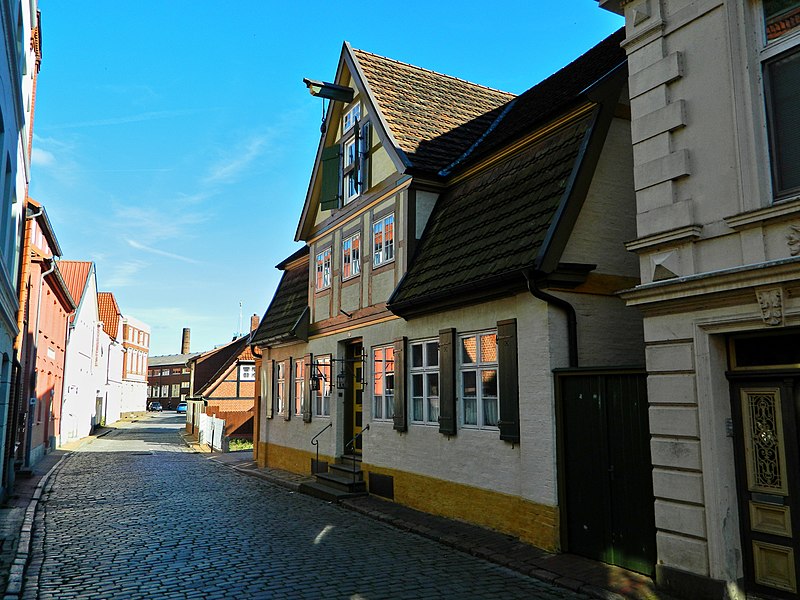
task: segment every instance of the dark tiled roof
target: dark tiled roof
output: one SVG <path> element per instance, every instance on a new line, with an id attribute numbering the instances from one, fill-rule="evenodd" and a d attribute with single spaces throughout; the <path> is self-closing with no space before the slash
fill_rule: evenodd
<path id="1" fill-rule="evenodd" d="M 202 354 L 198 352 L 193 353 L 154 356 L 148 356 L 148 367 L 174 366 L 187 366 L 189 359 Z"/>
<path id="2" fill-rule="evenodd" d="M 223 370 L 227 369 L 245 351 L 249 352 L 248 344 L 249 334 L 236 339 L 224 346 L 205 353 L 193 359 L 195 363 L 194 372 L 194 396 L 200 396 L 208 386 L 214 383 Z"/>
<path id="3" fill-rule="evenodd" d="M 413 264 L 389 301 L 389 308 L 394 310 L 412 303 L 421 303 L 489 285 L 501 277 L 516 273 L 532 266 L 565 191 L 593 115 L 590 113 L 477 175 L 455 185 L 440 198 L 431 217 Z"/>
<path id="4" fill-rule="evenodd" d="M 589 87 L 626 61 L 626 55 L 620 44 L 624 38 L 624 28 L 612 34 L 572 62 L 519 96 L 496 123 L 486 137 L 465 158 L 472 160 L 486 155 L 527 134 L 569 108 L 569 106 L 583 100 L 583 93 Z"/>
<path id="5" fill-rule="evenodd" d="M 309 266 L 307 261 L 303 260 L 286 267 L 272 300 L 250 342 L 253 345 L 264 344 L 276 341 L 288 340 L 296 337 L 294 329 L 303 314 L 308 308 L 308 288 Z M 307 246 L 304 254 L 309 252 Z"/>
<path id="6" fill-rule="evenodd" d="M 435 173 L 448 165 L 467 150 L 480 136 L 484 134 L 500 112 L 502 106 L 514 98 L 513 94 L 489 88 L 363 51 L 354 49 L 353 53 L 365 76 L 379 109 L 402 151 L 406 154 L 415 168 L 423 171 Z"/>

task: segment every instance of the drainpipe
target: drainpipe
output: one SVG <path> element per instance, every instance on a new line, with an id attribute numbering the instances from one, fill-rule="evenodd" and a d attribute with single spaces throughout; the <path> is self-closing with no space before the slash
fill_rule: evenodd
<path id="1" fill-rule="evenodd" d="M 38 353 L 38 344 L 42 297 L 42 290 L 45 277 L 55 271 L 56 265 L 55 260 L 51 259 L 51 264 L 49 269 L 42 272 L 39 281 L 37 300 L 37 307 L 35 325 L 33 332 L 31 360 L 31 364 L 33 371 L 32 391 L 38 402 L 37 386 L 38 384 L 38 375 L 36 369 L 36 364 Z M 30 399 L 27 399 L 29 413 L 27 439 L 25 454 L 25 465 L 29 467 L 32 442 L 32 428 L 35 405 L 31 405 Z"/>
<path id="2" fill-rule="evenodd" d="M 567 323 L 569 367 L 575 368 L 579 367 L 578 354 L 577 325 L 577 319 L 575 309 L 570 303 L 563 299 L 546 293 L 539 288 L 536 279 L 526 272 L 523 272 L 526 280 L 528 289 L 533 296 L 561 309 L 566 313 Z"/>

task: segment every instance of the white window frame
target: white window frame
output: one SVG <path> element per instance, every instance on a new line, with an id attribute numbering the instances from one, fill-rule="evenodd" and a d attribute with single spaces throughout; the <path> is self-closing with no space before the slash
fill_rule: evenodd
<path id="1" fill-rule="evenodd" d="M 239 381 L 246 382 L 254 382 L 256 374 L 255 371 L 255 363 L 240 363 L 239 368 Z"/>
<path id="2" fill-rule="evenodd" d="M 189 388 L 190 386 L 190 382 L 188 381 L 182 381 L 180 385 L 182 389 L 183 388 Z"/>
<path id="3" fill-rule="evenodd" d="M 293 380 L 294 387 L 293 388 L 294 395 L 295 413 L 297 415 L 302 415 L 302 405 L 305 387 L 304 371 L 305 367 L 304 358 L 294 359 Z"/>
<path id="4" fill-rule="evenodd" d="M 331 284 L 332 256 L 332 249 L 330 246 L 317 253 L 315 264 L 315 283 L 317 291 L 325 290 L 330 288 Z"/>
<path id="5" fill-rule="evenodd" d="M 279 414 L 285 414 L 286 408 L 286 361 L 275 361 L 275 387 L 274 391 L 276 412 Z"/>
<path id="6" fill-rule="evenodd" d="M 800 60 L 800 26 L 772 40 L 767 40 L 766 21 L 763 1 L 758 4 L 756 21 L 758 29 L 760 73 L 761 73 L 764 114 L 767 133 L 768 165 L 769 178 L 773 201 L 784 200 L 800 197 L 800 186 L 783 189 L 779 189 L 778 184 L 777 171 L 779 167 L 779 157 L 775 151 L 779 143 L 773 139 L 774 134 L 770 114 L 772 110 L 770 98 L 772 91 L 767 72 L 769 64 L 781 58 L 788 58 L 794 54 L 796 60 Z"/>
<path id="7" fill-rule="evenodd" d="M 440 412 L 439 394 L 440 386 L 438 339 L 427 339 L 409 343 L 408 363 L 409 367 L 409 378 L 408 385 L 410 404 L 410 420 L 412 424 L 421 425 L 438 425 Z M 432 350 L 435 356 L 430 356 Z"/>
<path id="8" fill-rule="evenodd" d="M 350 131 L 361 117 L 361 107 L 360 102 L 356 102 L 353 106 L 348 109 L 345 113 L 342 120 L 342 133 L 343 135 Z"/>
<path id="9" fill-rule="evenodd" d="M 174 397 L 176 398 L 180 396 L 180 384 L 178 383 L 173 383 L 171 386 L 171 390 L 170 397 Z"/>
<path id="10" fill-rule="evenodd" d="M 356 136 L 355 135 L 343 142 L 342 150 L 343 154 L 342 158 L 343 162 L 343 189 L 344 203 L 347 204 L 359 196 L 358 167 L 360 154 Z"/>
<path id="11" fill-rule="evenodd" d="M 360 251 L 361 247 L 360 240 L 360 231 L 344 239 L 342 246 L 343 250 L 342 255 L 342 280 L 348 280 L 354 278 L 360 275 Z"/>
<path id="12" fill-rule="evenodd" d="M 168 398 L 169 396 L 169 386 L 167 385 L 161 385 L 161 397 L 164 398 Z"/>
<path id="13" fill-rule="evenodd" d="M 394 352 L 394 345 L 374 346 L 371 353 L 372 375 L 372 419 L 378 421 L 392 421 L 394 410 L 394 373 L 395 369 Z M 387 366 L 391 362 L 392 368 L 388 370 Z M 391 361 L 387 357 L 391 353 Z"/>
<path id="14" fill-rule="evenodd" d="M 319 373 L 312 373 L 312 375 L 322 376 L 319 382 L 319 390 L 314 392 L 313 402 L 314 408 L 314 417 L 330 417 L 331 393 L 331 355 L 323 355 L 315 357 L 314 361 Z"/>
<path id="15" fill-rule="evenodd" d="M 486 429 L 497 431 L 499 418 L 499 375 L 497 334 L 496 329 L 458 335 L 458 376 L 457 380 L 459 420 L 462 427 L 469 429 Z M 494 338 L 494 361 L 490 353 L 485 356 L 481 344 L 483 338 Z M 465 349 L 465 341 L 472 339 L 475 343 L 475 361 L 467 360 L 467 353 Z M 494 372 L 494 395 L 486 394 L 483 383 L 485 377 L 490 377 Z M 475 395 L 468 396 L 464 380 L 474 375 L 474 383 Z M 473 411 L 467 409 L 467 405 L 473 398 L 475 403 L 474 418 L 467 419 L 467 415 Z M 487 418 L 487 407 L 490 411 L 494 405 L 494 424 Z"/>
<path id="16" fill-rule="evenodd" d="M 395 215 L 392 213 L 375 220 L 373 224 L 372 237 L 373 266 L 378 267 L 391 262 L 395 260 Z M 387 241 L 386 231 L 391 227 L 391 239 Z M 377 241 L 380 234 L 380 242 Z"/>

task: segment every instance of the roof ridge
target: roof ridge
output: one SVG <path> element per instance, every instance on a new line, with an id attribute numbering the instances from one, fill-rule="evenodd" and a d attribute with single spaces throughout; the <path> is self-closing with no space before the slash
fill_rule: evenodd
<path id="1" fill-rule="evenodd" d="M 517 97 L 517 94 L 496 88 L 480 84 L 461 78 L 409 63 L 381 55 L 361 49 L 353 48 L 353 51 L 365 54 L 407 67 L 422 71 L 453 80 L 490 91 L 507 95 L 513 98 Z"/>

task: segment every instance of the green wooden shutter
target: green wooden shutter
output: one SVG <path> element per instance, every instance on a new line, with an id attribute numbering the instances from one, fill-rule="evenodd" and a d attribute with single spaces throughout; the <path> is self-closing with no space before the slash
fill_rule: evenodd
<path id="1" fill-rule="evenodd" d="M 266 409 L 266 419 L 272 419 L 274 415 L 274 401 L 273 397 L 274 375 L 274 361 L 270 360 L 265 360 L 262 365 L 262 376 L 263 380 L 262 387 L 264 391 L 263 401 Z"/>
<path id="2" fill-rule="evenodd" d="M 313 354 L 306 354 L 304 358 L 304 380 L 302 406 L 303 421 L 309 423 L 312 419 L 312 407 L 311 375 L 313 368 Z"/>
<path id="3" fill-rule="evenodd" d="M 439 367 L 440 371 L 439 392 L 440 407 L 439 432 L 448 435 L 455 435 L 457 431 L 455 350 L 456 330 L 452 328 L 440 330 L 439 335 Z"/>
<path id="4" fill-rule="evenodd" d="M 406 337 L 401 337 L 394 341 L 394 396 L 393 419 L 394 423 L 393 428 L 398 431 L 407 431 L 407 426 L 406 375 L 406 357 L 405 353 L 406 345 Z"/>
<path id="5" fill-rule="evenodd" d="M 362 194 L 370 188 L 369 173 L 369 159 L 371 147 L 371 127 L 369 121 L 361 127 L 359 159 L 358 162 L 358 169 L 359 193 Z"/>
<path id="6" fill-rule="evenodd" d="M 339 145 L 335 145 L 324 148 L 322 152 L 321 162 L 322 178 L 320 194 L 320 205 L 322 210 L 332 210 L 339 207 L 340 193 L 340 158 L 341 150 Z"/>
<path id="7" fill-rule="evenodd" d="M 500 439 L 516 443 L 520 442 L 518 364 L 516 319 L 497 322 L 497 327 L 499 394 L 499 417 Z"/>

